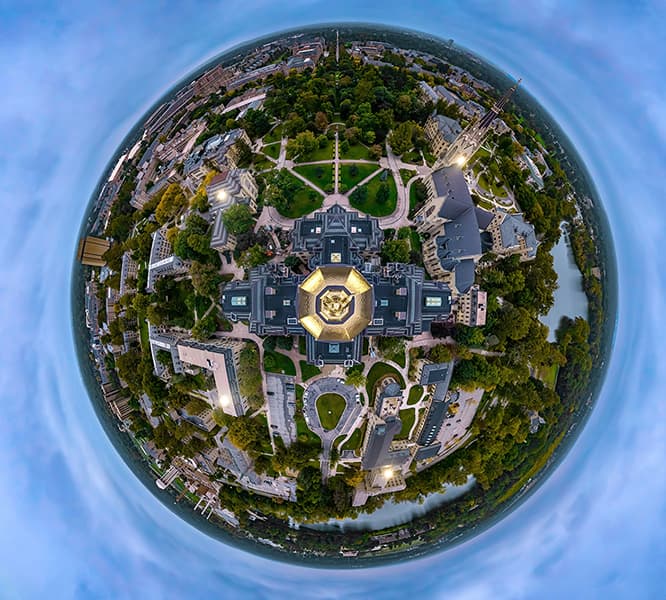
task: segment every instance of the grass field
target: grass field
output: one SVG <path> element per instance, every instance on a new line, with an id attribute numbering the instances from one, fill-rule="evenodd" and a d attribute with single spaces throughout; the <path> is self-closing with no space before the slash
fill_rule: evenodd
<path id="1" fill-rule="evenodd" d="M 321 446 L 321 439 L 313 432 L 309 428 L 303 416 L 303 400 L 304 389 L 301 385 L 296 385 L 296 405 L 295 420 L 297 428 L 297 440 L 317 446 Z"/>
<path id="2" fill-rule="evenodd" d="M 399 434 L 394 439 L 407 439 L 415 420 L 416 412 L 416 408 L 409 408 L 405 409 L 399 411 L 399 416 L 402 422 L 402 428 Z"/>
<path id="3" fill-rule="evenodd" d="M 294 167 L 294 171 L 295 171 L 310 181 L 325 192 L 330 193 L 333 189 L 333 168 L 332 164 L 323 164 L 319 165 L 312 165 L 298 166 Z"/>
<path id="4" fill-rule="evenodd" d="M 320 208 L 323 202 L 323 197 L 318 193 L 291 174 L 288 175 L 298 183 L 299 189 L 294 195 L 291 202 L 285 210 L 279 211 L 283 216 L 290 218 L 298 218 Z"/>
<path id="5" fill-rule="evenodd" d="M 365 434 L 366 426 L 365 422 L 362 427 L 356 429 L 345 443 L 341 448 L 341 450 L 357 450 L 361 447 Z"/>
<path id="6" fill-rule="evenodd" d="M 368 394 L 369 400 L 372 404 L 374 401 L 374 390 L 375 386 L 379 380 L 388 375 L 394 376 L 397 382 L 404 388 L 405 383 L 401 374 L 392 366 L 386 363 L 379 362 L 374 364 L 368 373 L 366 379 L 366 390 Z"/>
<path id="7" fill-rule="evenodd" d="M 554 364 L 549 367 L 545 367 L 537 370 L 535 374 L 537 378 L 541 380 L 548 388 L 554 389 L 557 381 L 557 377 L 559 372 L 559 365 Z"/>
<path id="8" fill-rule="evenodd" d="M 264 154 L 276 160 L 278 159 L 280 151 L 281 144 L 279 142 L 263 146 L 261 150 Z"/>
<path id="9" fill-rule="evenodd" d="M 389 193 L 388 198 L 383 204 L 376 201 L 377 192 L 382 182 L 382 173 L 387 171 L 383 171 L 375 176 L 366 184 L 354 192 L 349 198 L 351 206 L 363 212 L 376 217 L 388 216 L 394 212 L 397 204 L 397 191 L 394 179 L 389 172 L 385 180 L 389 188 Z M 359 191 L 366 188 L 367 192 L 365 199 L 360 196 Z"/>
<path id="10" fill-rule="evenodd" d="M 266 135 L 263 138 L 264 143 L 268 143 L 275 142 L 280 140 L 282 136 L 282 125 L 279 125 L 276 127 Z"/>
<path id="11" fill-rule="evenodd" d="M 410 390 L 407 403 L 409 405 L 413 405 L 417 403 L 421 398 L 423 394 L 423 387 L 419 385 L 414 385 Z"/>
<path id="12" fill-rule="evenodd" d="M 345 154 L 340 147 L 339 151 L 339 158 L 342 160 L 370 160 L 368 149 L 367 147 L 360 143 L 354 145 L 350 145 L 348 150 Z"/>
<path id="13" fill-rule="evenodd" d="M 478 182 L 481 187 L 486 191 L 490 192 L 494 195 L 498 197 L 506 197 L 507 195 L 506 190 L 502 186 L 498 185 L 493 182 L 492 183 L 487 179 L 485 174 L 482 174 L 479 178 Z"/>
<path id="14" fill-rule="evenodd" d="M 332 393 L 325 393 L 318 397 L 316 401 L 317 412 L 322 426 L 325 430 L 330 430 L 335 428 L 346 406 L 346 402 L 344 398 L 338 394 Z"/>
<path id="15" fill-rule="evenodd" d="M 340 164 L 340 183 L 343 189 L 349 190 L 374 172 L 378 170 L 379 166 L 378 164 L 370 164 L 357 163 L 353 164 Z"/>
<path id="16" fill-rule="evenodd" d="M 302 359 L 299 364 L 301 371 L 303 381 L 306 381 L 311 378 L 321 373 L 321 370 L 317 367 L 308 363 Z"/>
<path id="17" fill-rule="evenodd" d="M 333 160 L 334 156 L 334 148 L 335 146 L 334 141 L 329 141 L 326 146 L 322 148 L 318 148 L 309 154 L 299 157 L 300 162 L 306 162 L 328 160 Z"/>
<path id="18" fill-rule="evenodd" d="M 274 168 L 275 164 L 262 154 L 255 154 L 253 161 L 253 166 L 256 171 L 262 171 Z"/>
<path id="19" fill-rule="evenodd" d="M 264 349 L 264 370 L 268 372 L 285 374 L 295 376 L 296 374 L 296 368 L 291 358 L 281 353 L 271 350 Z"/>

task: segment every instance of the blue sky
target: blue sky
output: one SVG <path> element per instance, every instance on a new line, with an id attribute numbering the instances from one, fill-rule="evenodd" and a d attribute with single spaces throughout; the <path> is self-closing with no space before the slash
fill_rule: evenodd
<path id="1" fill-rule="evenodd" d="M 370 2 L 294 0 L 288 3 L 248 0 L 227 2 L 133 3 L 0 3 L 0 71 L 4 85 L 0 101 L 0 380 L 0 478 L 0 598 L 80 598 L 180 598 L 213 593 L 220 598 L 268 598 L 297 589 L 300 597 L 365 598 L 376 592 L 393 599 L 421 593 L 422 597 L 488 598 L 655 598 L 662 595 L 666 560 L 666 440 L 665 279 L 663 203 L 666 147 L 665 8 L 662 2 Z M 525 86 L 553 115 L 575 143 L 593 175 L 610 219 L 617 250 L 620 282 L 620 306 L 615 347 L 603 393 L 585 430 L 560 468 L 528 502 L 492 530 L 447 553 L 395 566 L 353 572 L 321 571 L 272 563 L 214 542 L 175 517 L 143 488 L 116 454 L 96 420 L 80 380 L 70 332 L 69 289 L 71 261 L 84 208 L 102 170 L 131 125 L 176 80 L 224 48 L 253 37 L 295 25 L 337 20 L 361 20 L 408 26 L 457 40 L 524 81 Z"/>

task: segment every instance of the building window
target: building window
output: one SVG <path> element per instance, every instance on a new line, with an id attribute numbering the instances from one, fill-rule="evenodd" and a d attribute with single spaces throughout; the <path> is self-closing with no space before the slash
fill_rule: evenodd
<path id="1" fill-rule="evenodd" d="M 342 259 L 342 257 L 341 253 L 337 252 L 333 252 L 330 256 L 330 262 L 333 263 L 340 263 Z"/>
<path id="2" fill-rule="evenodd" d="M 287 298 L 288 299 L 283 299 L 283 306 L 290 306 L 291 304 L 291 300 Z"/>
<path id="3" fill-rule="evenodd" d="M 247 302 L 247 297 L 245 296 L 232 296 L 231 301 L 231 305 L 234 306 L 246 306 Z"/>
<path id="4" fill-rule="evenodd" d="M 425 300 L 425 305 L 428 307 L 441 307 L 442 305 L 442 298 L 440 297 L 435 297 L 427 296 Z"/>

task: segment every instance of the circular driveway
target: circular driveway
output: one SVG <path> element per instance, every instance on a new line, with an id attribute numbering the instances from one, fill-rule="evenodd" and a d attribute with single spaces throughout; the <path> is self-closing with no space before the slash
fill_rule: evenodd
<path id="1" fill-rule="evenodd" d="M 324 377 L 315 381 L 306 388 L 303 398 L 303 410 L 308 427 L 321 438 L 323 447 L 321 465 L 324 479 L 328 478 L 330 450 L 335 439 L 350 432 L 362 410 L 359 394 L 355 388 L 344 384 L 343 380 L 335 377 Z M 345 407 L 335 427 L 330 430 L 325 430 L 320 421 L 316 406 L 317 400 L 320 396 L 328 393 L 339 394 L 345 401 Z"/>

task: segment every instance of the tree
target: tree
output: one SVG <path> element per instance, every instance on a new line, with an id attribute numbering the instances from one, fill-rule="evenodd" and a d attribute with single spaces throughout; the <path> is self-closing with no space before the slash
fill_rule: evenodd
<path id="1" fill-rule="evenodd" d="M 392 132 L 389 138 L 389 143 L 394 153 L 398 155 L 401 155 L 413 147 L 413 132 L 415 123 L 411 121 L 407 121 L 396 126 L 396 127 Z"/>
<path id="2" fill-rule="evenodd" d="M 376 202 L 381 205 L 385 204 L 388 200 L 390 195 L 390 189 L 388 184 L 386 181 L 382 181 L 378 187 L 375 197 Z"/>
<path id="3" fill-rule="evenodd" d="M 381 256 L 384 263 L 396 262 L 399 263 L 405 263 L 409 261 L 410 246 L 408 241 L 403 239 L 404 240 L 388 240 L 384 242 L 381 252 Z"/>
<path id="4" fill-rule="evenodd" d="M 375 144 L 370 147 L 368 151 L 369 157 L 372 160 L 378 160 L 381 158 L 382 154 L 382 148 L 379 144 Z"/>
<path id="5" fill-rule="evenodd" d="M 345 380 L 346 385 L 358 388 L 362 388 L 366 382 L 366 378 L 363 373 L 362 369 L 358 370 L 349 369 L 347 373 Z"/>
<path id="6" fill-rule="evenodd" d="M 245 233 L 253 229 L 255 221 L 250 207 L 246 204 L 235 204 L 222 212 L 222 217 L 226 230 L 233 235 L 237 235 Z"/>
<path id="7" fill-rule="evenodd" d="M 202 296 L 215 297 L 219 294 L 219 286 L 222 282 L 222 278 L 217 270 L 213 265 L 201 263 L 197 261 L 193 261 L 190 270 L 190 274 L 193 286 L 196 293 Z"/>
<path id="8" fill-rule="evenodd" d="M 237 155 L 237 166 L 240 168 L 247 168 L 252 161 L 253 155 L 252 150 L 246 141 L 241 138 L 235 143 L 235 147 Z"/>
<path id="9" fill-rule="evenodd" d="M 171 183 L 166 189 L 155 211 L 155 217 L 159 224 L 162 225 L 174 217 L 188 206 L 188 203 L 184 193 L 177 183 Z"/>
<path id="10" fill-rule="evenodd" d="M 266 252 L 265 248 L 258 244 L 255 244 L 241 253 L 236 262 L 240 266 L 249 269 L 268 262 L 269 258 L 270 258 Z"/>
<path id="11" fill-rule="evenodd" d="M 429 352 L 429 358 L 435 363 L 441 363 L 448 362 L 452 360 L 454 355 L 451 346 L 444 344 L 440 344 L 431 348 Z"/>
<path id="12" fill-rule="evenodd" d="M 318 131 L 323 132 L 327 129 L 329 122 L 326 113 L 322 112 L 323 111 L 318 111 L 315 116 L 314 123 L 315 127 Z"/>
<path id="13" fill-rule="evenodd" d="M 210 338 L 213 333 L 218 329 L 218 320 L 214 311 L 204 317 L 197 320 L 191 330 L 192 337 L 200 341 L 204 341 Z"/>

